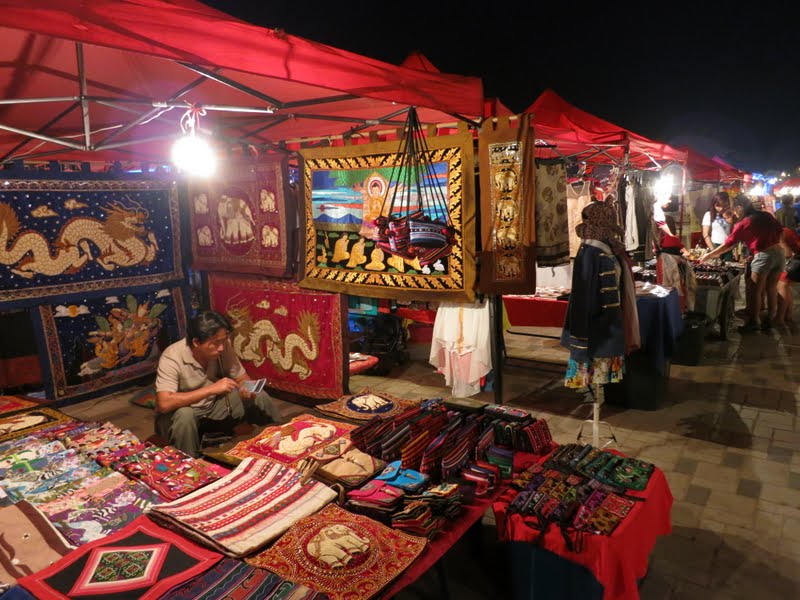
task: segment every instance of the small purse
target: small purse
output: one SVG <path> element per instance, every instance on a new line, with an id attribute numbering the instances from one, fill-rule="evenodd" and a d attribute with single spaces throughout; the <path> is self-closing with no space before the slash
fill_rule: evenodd
<path id="1" fill-rule="evenodd" d="M 428 476 L 410 469 L 402 469 L 400 460 L 388 464 L 383 472 L 374 478 L 375 480 L 384 482 L 393 486 L 409 492 L 414 492 L 419 490 L 427 484 L 429 480 Z"/>
<path id="2" fill-rule="evenodd" d="M 372 477 L 385 466 L 384 462 L 365 453 L 355 448 L 351 448 L 340 457 L 320 467 L 316 474 L 317 478 L 327 483 L 338 483 L 348 487 L 357 487 Z"/>
<path id="3" fill-rule="evenodd" d="M 403 491 L 383 481 L 373 480 L 364 485 L 359 489 L 347 492 L 347 497 L 350 502 L 363 506 L 372 506 L 382 508 L 392 508 L 401 503 L 404 496 Z"/>

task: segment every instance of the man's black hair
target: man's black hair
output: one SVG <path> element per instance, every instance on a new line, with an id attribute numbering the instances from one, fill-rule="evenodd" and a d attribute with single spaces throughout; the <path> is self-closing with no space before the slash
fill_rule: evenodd
<path id="1" fill-rule="evenodd" d="M 221 328 L 230 333 L 233 329 L 228 319 L 223 315 L 215 311 L 209 310 L 200 312 L 188 321 L 186 340 L 189 345 L 196 339 L 201 343 L 213 337 Z"/>

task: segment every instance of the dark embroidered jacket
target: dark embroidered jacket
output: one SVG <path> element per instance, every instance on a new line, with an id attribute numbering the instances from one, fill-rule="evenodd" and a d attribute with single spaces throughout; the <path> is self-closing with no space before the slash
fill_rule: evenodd
<path id="1" fill-rule="evenodd" d="M 560 344 L 570 350 L 570 358 L 578 362 L 585 362 L 594 358 L 621 356 L 625 355 L 625 341 L 619 275 L 619 265 L 609 246 L 601 241 L 589 239 L 584 241 L 579 250 L 574 263 L 571 293 Z"/>

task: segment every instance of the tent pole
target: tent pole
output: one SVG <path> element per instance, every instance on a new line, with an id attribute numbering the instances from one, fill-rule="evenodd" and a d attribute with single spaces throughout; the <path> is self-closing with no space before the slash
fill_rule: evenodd
<path id="1" fill-rule="evenodd" d="M 683 237 L 683 225 L 685 209 L 686 189 L 687 180 L 686 175 L 686 165 L 683 165 L 682 173 L 681 188 L 681 196 L 679 217 L 680 219 L 678 227 L 678 237 L 682 239 Z"/>
<path id="2" fill-rule="evenodd" d="M 37 133 L 41 133 L 59 121 L 65 116 L 75 109 L 80 104 L 77 101 L 58 115 L 49 121 L 36 131 Z M 4 155 L 0 159 L 0 164 L 4 163 L 8 158 L 13 156 L 15 152 L 23 148 L 27 143 L 31 141 L 30 139 L 26 139 L 16 145 Z"/>
<path id="3" fill-rule="evenodd" d="M 209 79 L 228 86 L 259 99 L 278 108 L 283 108 L 283 104 L 278 100 L 260 92 L 250 87 L 239 83 L 227 77 L 202 67 L 188 63 L 176 61 L 176 63 Z"/>
<path id="4" fill-rule="evenodd" d="M 79 150 L 88 150 L 85 146 L 62 139 L 53 137 L 30 131 L 18 128 L 0 124 L 0 130 L 3 130 L 48 142 Z"/>
<path id="5" fill-rule="evenodd" d="M 490 306 L 490 318 L 493 331 L 490 337 L 491 344 L 492 366 L 494 373 L 493 389 L 494 391 L 494 403 L 498 405 L 503 405 L 503 382 L 504 360 L 505 351 L 504 344 L 503 319 L 503 303 L 501 295 L 494 295 L 489 298 Z"/>
<path id="6" fill-rule="evenodd" d="M 87 99 L 88 89 L 84 64 L 83 44 L 77 41 L 76 46 L 76 58 L 79 81 L 82 112 L 82 117 L 84 129 L 84 133 L 85 145 L 88 150 L 92 147 L 91 140 L 90 114 L 89 109 L 89 102 Z"/>

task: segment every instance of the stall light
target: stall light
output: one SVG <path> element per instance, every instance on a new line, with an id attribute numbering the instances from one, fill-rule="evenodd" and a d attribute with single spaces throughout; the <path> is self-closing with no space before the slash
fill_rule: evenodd
<path id="1" fill-rule="evenodd" d="M 757 185 L 750 189 L 747 193 L 748 195 L 753 196 L 762 196 L 766 194 L 766 190 L 764 186 L 762 185 Z"/>
<path id="2" fill-rule="evenodd" d="M 673 186 L 673 175 L 663 175 L 653 184 L 653 192 L 657 200 L 662 201 L 667 201 L 672 194 Z"/>
<path id="3" fill-rule="evenodd" d="M 179 171 L 193 176 L 206 177 L 213 175 L 216 169 L 217 160 L 213 149 L 207 140 L 197 134 L 200 117 L 205 115 L 205 110 L 192 104 L 180 120 L 183 136 L 172 145 L 171 160 Z"/>

